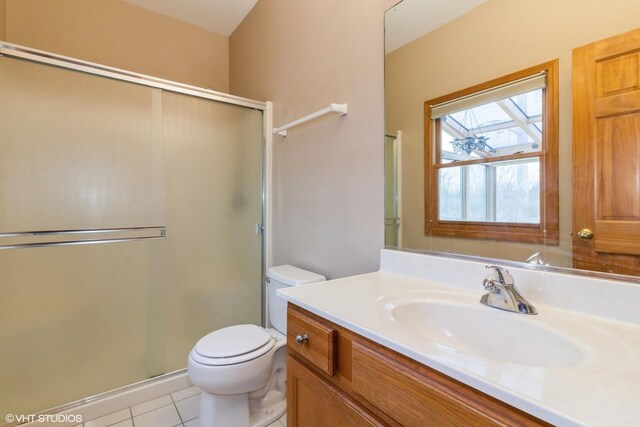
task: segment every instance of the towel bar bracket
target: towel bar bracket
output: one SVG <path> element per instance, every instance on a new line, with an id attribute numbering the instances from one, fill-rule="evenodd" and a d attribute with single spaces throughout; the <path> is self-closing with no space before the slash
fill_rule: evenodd
<path id="1" fill-rule="evenodd" d="M 286 137 L 287 135 L 287 130 L 291 128 L 323 116 L 332 113 L 336 113 L 342 116 L 347 115 L 348 111 L 347 104 L 342 104 L 332 103 L 327 107 L 314 113 L 310 114 L 299 119 L 289 123 L 283 126 L 273 129 L 273 133 Z"/>

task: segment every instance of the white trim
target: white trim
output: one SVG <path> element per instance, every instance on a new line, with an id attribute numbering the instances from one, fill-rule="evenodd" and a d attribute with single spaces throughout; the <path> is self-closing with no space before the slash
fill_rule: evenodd
<path id="1" fill-rule="evenodd" d="M 327 107 L 323 109 L 305 116 L 301 118 L 282 126 L 277 128 L 273 128 L 273 134 L 278 134 L 284 137 L 288 136 L 287 135 L 287 130 L 291 128 L 331 113 L 337 113 L 341 116 L 347 115 L 348 111 L 348 107 L 347 104 L 342 104 L 332 103 Z"/>
<path id="2" fill-rule="evenodd" d="M 273 134 L 270 129 L 273 129 L 273 103 L 267 100 L 264 112 L 265 155 L 264 186 L 265 190 L 264 199 L 264 207 L 265 211 L 264 216 L 264 244 L 265 274 L 269 268 L 273 266 L 273 181 Z"/>
<path id="3" fill-rule="evenodd" d="M 403 171 L 403 164 L 402 160 L 403 152 L 403 142 L 402 131 L 398 130 L 396 133 L 396 142 L 395 146 L 396 150 L 396 199 L 397 197 L 396 206 L 396 214 L 400 221 L 397 231 L 397 242 L 399 247 L 403 247 L 402 240 L 403 222 L 404 224 L 402 205 L 403 207 L 403 200 L 402 187 L 403 181 L 402 177 Z"/>
<path id="4" fill-rule="evenodd" d="M 77 59 L 1 41 L 0 42 L 0 55 L 22 59 L 86 73 L 170 91 L 230 104 L 262 110 L 266 108 L 266 103 L 194 86 L 137 73 Z"/>

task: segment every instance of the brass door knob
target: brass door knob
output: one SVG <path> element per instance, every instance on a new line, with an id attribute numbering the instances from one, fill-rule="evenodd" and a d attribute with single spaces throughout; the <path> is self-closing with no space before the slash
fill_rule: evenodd
<path id="1" fill-rule="evenodd" d="M 587 241 L 592 239 L 594 234 L 590 229 L 585 229 L 582 229 L 577 232 L 577 237 L 581 240 Z"/>

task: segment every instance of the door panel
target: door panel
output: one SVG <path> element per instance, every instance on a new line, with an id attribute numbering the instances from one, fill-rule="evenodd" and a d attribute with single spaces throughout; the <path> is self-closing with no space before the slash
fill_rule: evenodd
<path id="1" fill-rule="evenodd" d="M 600 60 L 596 64 L 596 83 L 597 97 L 599 98 L 631 91 L 632 92 L 638 89 L 639 77 L 639 55 L 637 51 Z"/>
<path id="2" fill-rule="evenodd" d="M 640 113 L 610 117 L 597 120 L 597 138 L 598 142 L 597 155 L 598 197 L 598 220 L 626 220 L 635 221 L 640 220 L 640 198 L 639 187 L 640 172 L 638 168 L 638 159 L 640 140 Z"/>
<path id="3" fill-rule="evenodd" d="M 626 33 L 573 50 L 573 131 L 574 205 L 573 215 L 574 267 L 578 268 L 632 275 L 640 274 L 640 181 L 639 160 L 640 154 L 640 29 Z M 585 240 L 578 238 L 578 230 L 593 230 L 593 237 Z"/>

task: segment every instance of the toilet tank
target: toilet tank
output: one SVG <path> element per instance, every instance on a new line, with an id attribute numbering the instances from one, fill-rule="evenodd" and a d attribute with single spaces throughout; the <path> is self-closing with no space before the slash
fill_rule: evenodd
<path id="1" fill-rule="evenodd" d="M 267 299 L 269 320 L 272 326 L 286 336 L 286 301 L 276 295 L 277 289 L 305 284 L 326 281 L 325 277 L 321 275 L 289 265 L 282 265 L 269 268 L 267 275 Z"/>

